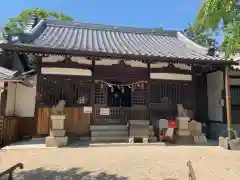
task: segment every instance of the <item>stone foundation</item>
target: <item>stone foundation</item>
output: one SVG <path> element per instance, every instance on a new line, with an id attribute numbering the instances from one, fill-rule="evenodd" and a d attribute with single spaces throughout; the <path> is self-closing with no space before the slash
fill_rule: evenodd
<path id="1" fill-rule="evenodd" d="M 68 143 L 68 137 L 64 135 L 66 135 L 66 133 L 64 127 L 64 123 L 66 116 L 64 115 L 51 115 L 52 126 L 50 130 L 50 136 L 49 136 L 45 139 L 45 143 L 47 147 L 62 147 L 67 145 Z"/>
<path id="2" fill-rule="evenodd" d="M 62 147 L 67 145 L 68 143 L 68 138 L 67 136 L 61 137 L 53 137 L 49 136 L 47 137 L 46 137 L 45 141 L 46 147 Z"/>

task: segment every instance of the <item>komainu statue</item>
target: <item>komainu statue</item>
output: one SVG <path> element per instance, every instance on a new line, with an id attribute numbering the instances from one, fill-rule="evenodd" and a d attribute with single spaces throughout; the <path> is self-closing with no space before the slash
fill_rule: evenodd
<path id="1" fill-rule="evenodd" d="M 177 104 L 177 107 L 178 117 L 187 117 L 188 116 L 187 109 L 186 110 L 183 106 L 183 104 Z"/>
<path id="2" fill-rule="evenodd" d="M 52 107 L 52 114 L 64 115 L 62 114 L 64 114 L 64 108 L 66 103 L 65 100 L 60 100 L 57 105 Z"/>

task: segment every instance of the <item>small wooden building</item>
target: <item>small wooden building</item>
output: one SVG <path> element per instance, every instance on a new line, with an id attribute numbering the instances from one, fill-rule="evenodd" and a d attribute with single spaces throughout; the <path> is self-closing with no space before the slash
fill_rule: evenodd
<path id="1" fill-rule="evenodd" d="M 177 112 L 176 105 L 181 104 L 192 113 L 193 118 L 203 122 L 208 121 L 207 74 L 219 71 L 224 72 L 225 68 L 230 62 L 202 51 L 197 45 L 189 40 L 180 32 L 168 30 L 156 31 L 149 29 L 69 22 L 50 20 L 40 20 L 35 23 L 29 23 L 30 29 L 17 37 L 8 37 L 8 42 L 0 44 L 6 57 L 15 54 L 35 55 L 38 60 L 37 73 L 37 81 L 35 111 L 35 118 L 37 126 L 36 135 L 48 135 L 50 128 L 50 117 L 51 107 L 63 99 L 66 103 L 67 118 L 65 125 L 68 135 L 81 136 L 88 136 L 90 131 L 90 125 L 98 125 L 125 124 L 130 120 L 146 120 L 153 124 L 161 118 L 175 119 Z M 83 110 L 89 111 L 92 107 L 92 113 L 88 113 Z"/>

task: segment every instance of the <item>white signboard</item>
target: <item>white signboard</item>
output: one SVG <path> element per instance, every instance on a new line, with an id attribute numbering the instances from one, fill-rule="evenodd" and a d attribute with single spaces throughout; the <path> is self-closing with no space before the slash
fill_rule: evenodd
<path id="1" fill-rule="evenodd" d="M 110 109 L 108 108 L 100 108 L 100 115 L 110 115 Z"/>
<path id="2" fill-rule="evenodd" d="M 92 107 L 88 107 L 84 106 L 84 113 L 92 113 Z"/>

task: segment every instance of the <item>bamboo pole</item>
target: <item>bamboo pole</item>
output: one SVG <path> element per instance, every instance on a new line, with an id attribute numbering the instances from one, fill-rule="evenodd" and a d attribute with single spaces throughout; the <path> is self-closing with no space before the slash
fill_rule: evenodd
<path id="1" fill-rule="evenodd" d="M 225 85 L 226 101 L 226 110 L 227 126 L 228 138 L 231 139 L 231 131 L 229 131 L 231 128 L 231 109 L 230 94 L 229 78 L 228 73 L 228 66 L 226 66 L 225 71 Z"/>

